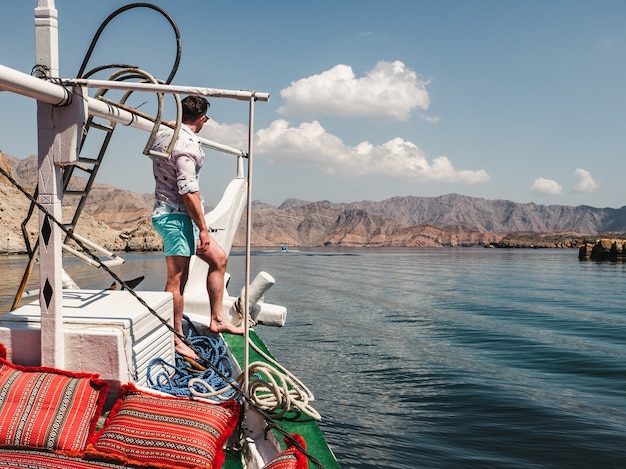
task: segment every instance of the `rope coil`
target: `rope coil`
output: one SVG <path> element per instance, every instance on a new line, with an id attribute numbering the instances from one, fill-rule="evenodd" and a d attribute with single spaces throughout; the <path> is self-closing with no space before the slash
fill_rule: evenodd
<path id="1" fill-rule="evenodd" d="M 202 357 L 202 361 L 209 361 L 213 366 L 202 371 L 190 369 L 189 364 L 182 356 L 176 353 L 176 364 L 171 364 L 161 358 L 154 358 L 149 364 L 147 370 L 147 379 L 149 386 L 153 389 L 172 395 L 190 397 L 202 392 L 202 397 L 218 402 L 230 400 L 237 396 L 237 391 L 232 385 L 233 365 L 227 353 L 227 346 L 221 337 L 192 336 L 187 338 L 194 349 L 198 351 L 198 355 Z M 206 392 L 207 388 L 211 392 Z"/>
<path id="2" fill-rule="evenodd" d="M 287 371 L 281 373 L 274 367 L 262 362 L 254 362 L 249 365 L 248 371 L 251 377 L 258 376 L 249 382 L 249 397 L 258 406 L 278 419 L 290 412 L 298 411 L 316 420 L 321 420 L 321 416 L 309 403 L 314 400 L 314 396 L 297 378 Z"/>
<path id="3" fill-rule="evenodd" d="M 271 415 L 276 419 L 284 418 L 289 412 L 298 412 L 320 421 L 322 416 L 309 404 L 314 400 L 314 395 L 297 377 L 271 357 L 266 354 L 251 341 L 250 346 L 266 360 L 271 363 L 266 363 L 258 361 L 251 363 L 248 367 L 249 384 L 248 401 L 253 407 Z M 221 395 L 225 392 L 224 388 L 216 389 L 200 375 L 190 378 L 188 385 L 192 396 L 210 399 L 217 397 L 222 399 Z M 229 386 L 235 386 L 240 390 L 244 377 L 243 372 L 237 379 L 231 382 Z M 208 391 L 200 391 L 201 387 Z"/>

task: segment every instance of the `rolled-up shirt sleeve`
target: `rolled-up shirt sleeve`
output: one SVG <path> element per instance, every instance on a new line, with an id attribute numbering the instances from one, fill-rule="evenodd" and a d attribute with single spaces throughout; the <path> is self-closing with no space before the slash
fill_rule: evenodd
<path id="1" fill-rule="evenodd" d="M 197 174 L 196 161 L 190 156 L 182 153 L 176 160 L 177 185 L 179 194 L 182 195 L 199 191 L 199 184 Z"/>

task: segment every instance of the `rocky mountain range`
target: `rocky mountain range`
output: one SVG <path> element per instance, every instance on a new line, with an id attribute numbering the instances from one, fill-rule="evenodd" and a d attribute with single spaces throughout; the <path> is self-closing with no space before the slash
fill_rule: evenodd
<path id="1" fill-rule="evenodd" d="M 402 246 L 413 247 L 418 246 L 577 247 L 607 233 L 626 232 L 626 206 L 617 209 L 552 205 L 523 204 L 502 200 L 489 200 L 453 194 L 436 197 L 396 197 L 381 201 L 366 201 L 347 203 L 316 202 L 288 199 L 278 207 L 257 201 L 253 203 L 253 246 Z M 152 194 L 138 194 L 109 185 L 94 184 L 76 231 L 112 251 L 161 250 L 160 240 L 153 230 L 149 219 L 152 203 Z M 0 210 L 0 252 L 24 252 L 21 224 L 31 202 L 0 175 L 0 196 L 4 201 Z M 20 160 L 0 152 L 0 165 L 9 170 L 19 184 L 32 190 L 37 182 L 37 157 L 33 156 Z M 245 239 L 245 223 L 243 220 L 234 244 L 242 246 Z M 36 217 L 28 224 L 28 234 L 34 238 L 36 231 Z M 69 196 L 63 205 L 73 203 Z"/>

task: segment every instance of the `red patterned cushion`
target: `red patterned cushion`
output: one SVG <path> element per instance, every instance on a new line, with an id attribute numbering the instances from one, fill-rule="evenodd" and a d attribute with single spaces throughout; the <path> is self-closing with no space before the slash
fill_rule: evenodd
<path id="1" fill-rule="evenodd" d="M 122 386 L 121 395 L 111 412 L 102 430 L 89 442 L 86 452 L 88 456 L 139 466 L 152 466 L 162 468 L 207 468 L 216 469 L 221 467 L 225 457 L 223 446 L 235 428 L 239 417 L 240 405 L 233 401 L 220 405 L 194 399 L 160 395 L 140 390 L 129 384 Z"/>
<path id="2" fill-rule="evenodd" d="M 123 466 L 110 463 L 94 461 L 87 461 L 77 457 L 72 457 L 65 455 L 38 450 L 30 449 L 0 449 L 0 467 L 4 469 L 86 469 L 100 468 L 115 469 L 123 469 Z"/>
<path id="3" fill-rule="evenodd" d="M 95 375 L 83 373 L 74 373 L 42 367 L 24 367 L 12 364 L 0 357 L 0 446 L 48 449 L 72 453 L 81 453 L 94 428 L 101 413 L 109 385 Z"/>
<path id="4" fill-rule="evenodd" d="M 289 448 L 278 454 L 269 464 L 265 465 L 263 469 L 308 469 L 308 459 L 288 438 L 284 438 Z M 299 434 L 292 434 L 291 437 L 301 446 L 303 450 L 306 449 L 306 444 L 304 439 Z"/>

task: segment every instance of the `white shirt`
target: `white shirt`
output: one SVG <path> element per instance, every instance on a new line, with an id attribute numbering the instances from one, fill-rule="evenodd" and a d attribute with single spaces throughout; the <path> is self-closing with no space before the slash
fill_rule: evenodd
<path id="1" fill-rule="evenodd" d="M 152 216 L 156 217 L 168 213 L 182 213 L 187 214 L 181 195 L 199 191 L 199 173 L 204 161 L 204 152 L 197 137 L 190 128 L 182 124 L 178 138 L 169 158 L 165 159 L 161 157 L 152 156 L 153 164 L 153 172 L 155 180 L 155 201 Z M 165 152 L 174 132 L 171 128 L 158 133 L 152 146 L 153 151 Z"/>

